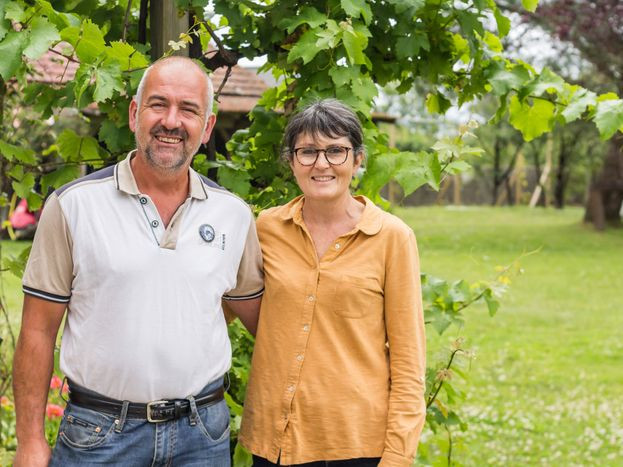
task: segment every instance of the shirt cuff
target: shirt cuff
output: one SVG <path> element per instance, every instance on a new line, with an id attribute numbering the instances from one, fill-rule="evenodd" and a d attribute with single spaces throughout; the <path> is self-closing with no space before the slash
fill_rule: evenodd
<path id="1" fill-rule="evenodd" d="M 385 450 L 382 455 L 379 467 L 408 467 L 412 466 L 413 462 L 413 458 L 409 457 L 405 457 L 399 454 Z"/>

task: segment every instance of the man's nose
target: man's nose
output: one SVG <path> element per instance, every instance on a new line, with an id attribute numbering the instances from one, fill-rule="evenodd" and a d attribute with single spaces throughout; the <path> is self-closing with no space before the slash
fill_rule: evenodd
<path id="1" fill-rule="evenodd" d="M 170 106 L 162 118 L 162 124 L 166 129 L 171 129 L 180 128 L 181 124 L 179 117 L 177 108 L 174 106 Z"/>

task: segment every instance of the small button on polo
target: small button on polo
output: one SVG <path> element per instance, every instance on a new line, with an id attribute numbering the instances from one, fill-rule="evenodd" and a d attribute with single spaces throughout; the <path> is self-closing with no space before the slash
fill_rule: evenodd
<path id="1" fill-rule="evenodd" d="M 140 197 L 140 203 L 144 205 L 145 204 L 147 204 L 147 198 L 145 197 Z"/>
<path id="2" fill-rule="evenodd" d="M 303 355 L 299 354 L 296 358 L 299 362 L 303 360 Z"/>
<path id="3" fill-rule="evenodd" d="M 340 247 L 341 246 L 340 243 L 336 243 L 335 245 L 335 249 L 338 250 Z"/>
<path id="4" fill-rule="evenodd" d="M 308 296 L 308 301 L 312 302 L 313 300 L 314 302 L 315 298 L 313 295 L 309 295 L 311 296 Z"/>
<path id="5" fill-rule="evenodd" d="M 309 330 L 309 325 L 305 324 L 303 327 L 303 331 L 306 332 L 310 331 Z"/>
<path id="6" fill-rule="evenodd" d="M 288 386 L 287 390 L 290 392 L 293 392 L 295 388 L 295 386 L 293 385 L 289 385 L 291 386 Z"/>
<path id="7" fill-rule="evenodd" d="M 159 225 L 159 221 L 155 220 L 154 219 L 151 223 L 151 225 L 153 228 L 157 228 Z"/>

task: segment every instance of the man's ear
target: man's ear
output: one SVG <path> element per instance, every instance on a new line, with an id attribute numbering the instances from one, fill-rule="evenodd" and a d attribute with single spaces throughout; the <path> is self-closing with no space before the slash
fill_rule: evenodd
<path id="1" fill-rule="evenodd" d="M 131 101 L 129 108 L 129 126 L 132 132 L 136 132 L 136 125 L 138 109 L 138 106 L 134 97 Z"/>
<path id="2" fill-rule="evenodd" d="M 204 132 L 202 138 L 202 144 L 206 144 L 209 140 L 215 124 L 216 120 L 216 115 L 212 113 L 208 118 Z"/>

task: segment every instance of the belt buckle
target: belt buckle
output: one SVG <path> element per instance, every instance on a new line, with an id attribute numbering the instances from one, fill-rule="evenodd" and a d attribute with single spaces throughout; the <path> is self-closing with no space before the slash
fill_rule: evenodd
<path id="1" fill-rule="evenodd" d="M 156 419 L 152 418 L 151 414 L 152 406 L 164 404 L 166 404 L 170 401 L 164 400 L 156 400 L 158 401 L 153 401 L 146 404 L 146 413 L 147 421 L 151 423 L 156 423 L 165 421 L 169 420 L 166 418 L 160 419 Z"/>

